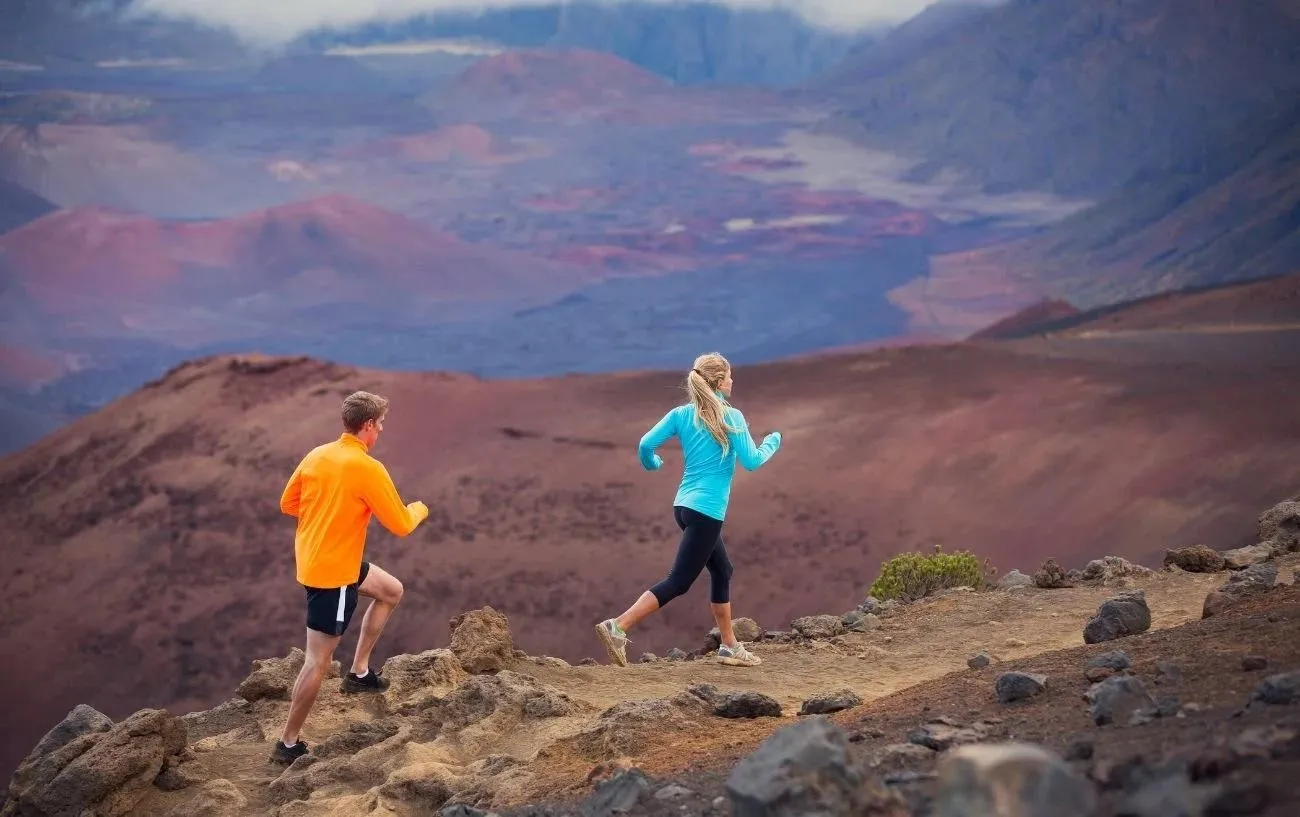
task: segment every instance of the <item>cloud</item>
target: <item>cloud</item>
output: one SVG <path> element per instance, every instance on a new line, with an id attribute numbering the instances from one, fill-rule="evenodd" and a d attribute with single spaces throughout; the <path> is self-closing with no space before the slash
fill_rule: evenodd
<path id="1" fill-rule="evenodd" d="M 368 22 L 396 22 L 429 12 L 448 11 L 473 11 L 492 7 L 553 5 L 557 0 L 133 0 L 130 8 L 133 13 L 181 19 L 229 29 L 246 41 L 262 45 L 275 45 L 287 42 L 304 33 L 323 27 L 344 28 Z M 873 24 L 899 22 L 912 16 L 937 0 L 706 0 L 737 8 L 763 9 L 787 8 L 800 15 L 811 25 L 842 30 L 855 30 Z M 673 0 L 650 0 L 654 2 L 669 2 Z"/>

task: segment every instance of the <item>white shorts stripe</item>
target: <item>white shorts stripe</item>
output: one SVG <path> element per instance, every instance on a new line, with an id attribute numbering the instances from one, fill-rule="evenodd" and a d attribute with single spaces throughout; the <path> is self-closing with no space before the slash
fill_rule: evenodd
<path id="1" fill-rule="evenodd" d="M 336 621 L 340 623 L 344 621 L 344 617 L 346 601 L 346 594 L 347 588 L 343 587 L 338 589 L 339 598 L 336 616 Z"/>

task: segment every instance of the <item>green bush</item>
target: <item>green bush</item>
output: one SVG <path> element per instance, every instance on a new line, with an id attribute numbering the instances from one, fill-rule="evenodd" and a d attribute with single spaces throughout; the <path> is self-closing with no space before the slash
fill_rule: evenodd
<path id="1" fill-rule="evenodd" d="M 986 562 L 983 566 L 972 553 L 964 550 L 945 554 L 937 543 L 932 554 L 913 552 L 899 554 L 886 561 L 868 593 L 879 600 L 896 599 L 903 601 L 917 600 L 943 588 L 967 586 L 982 590 L 987 576 L 995 572 Z"/>

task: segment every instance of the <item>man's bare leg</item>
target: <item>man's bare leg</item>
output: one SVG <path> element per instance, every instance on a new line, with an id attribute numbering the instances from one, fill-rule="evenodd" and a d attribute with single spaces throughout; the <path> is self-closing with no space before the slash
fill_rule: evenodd
<path id="1" fill-rule="evenodd" d="M 372 563 L 365 579 L 358 589 L 359 593 L 372 599 L 363 617 L 351 671 L 354 675 L 361 676 L 368 671 L 371 654 L 387 622 L 404 593 L 403 585 L 399 580 Z"/>
<path id="2" fill-rule="evenodd" d="M 342 637 L 329 635 L 308 629 L 304 662 L 293 687 L 288 716 L 281 739 L 285 746 L 293 746 L 298 742 L 301 728 L 315 701 L 322 683 L 329 669 L 334 651 Z"/>

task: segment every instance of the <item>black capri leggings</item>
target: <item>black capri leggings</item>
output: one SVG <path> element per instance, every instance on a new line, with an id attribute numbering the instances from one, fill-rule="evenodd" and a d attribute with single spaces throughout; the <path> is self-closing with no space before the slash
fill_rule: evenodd
<path id="1" fill-rule="evenodd" d="M 650 589 L 661 607 L 673 599 L 687 592 L 702 570 L 707 567 L 711 582 L 711 603 L 721 604 L 730 602 L 729 587 L 733 567 L 727 555 L 721 533 L 723 522 L 685 507 L 674 505 L 674 519 L 683 532 L 674 563 L 668 575 Z"/>

